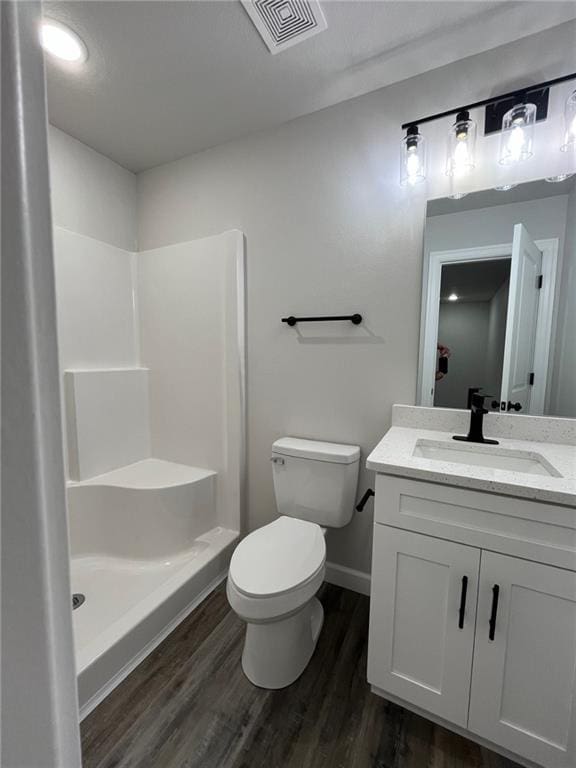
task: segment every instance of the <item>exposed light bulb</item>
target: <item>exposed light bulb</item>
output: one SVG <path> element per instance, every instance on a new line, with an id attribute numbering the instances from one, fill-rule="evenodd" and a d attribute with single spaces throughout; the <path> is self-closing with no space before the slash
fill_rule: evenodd
<path id="1" fill-rule="evenodd" d="M 476 123 L 470 119 L 469 111 L 463 110 L 458 114 L 454 123 L 449 130 L 448 139 L 448 150 L 446 170 L 446 174 L 449 176 L 461 177 L 467 174 L 473 169 L 475 164 L 474 155 L 476 135 Z"/>
<path id="2" fill-rule="evenodd" d="M 408 183 L 413 184 L 418 183 L 421 169 L 421 163 L 417 152 L 413 147 L 408 150 L 408 155 L 406 163 L 406 167 Z"/>
<path id="3" fill-rule="evenodd" d="M 533 137 L 536 108 L 535 104 L 520 104 L 515 106 L 504 115 L 502 127 L 499 162 L 505 165 L 515 164 L 529 159 L 533 153 Z"/>
<path id="4" fill-rule="evenodd" d="M 65 25 L 51 19 L 46 19 L 41 23 L 40 32 L 40 41 L 43 49 L 48 53 L 55 57 L 67 62 L 81 62 L 87 60 L 87 49 L 84 43 L 77 34 Z"/>
<path id="5" fill-rule="evenodd" d="M 458 296 L 456 293 L 452 293 L 448 296 L 448 300 L 452 302 L 457 301 L 459 297 Z"/>
<path id="6" fill-rule="evenodd" d="M 426 148 L 424 139 L 419 133 L 417 126 L 410 126 L 405 137 L 403 138 L 401 146 L 400 167 L 400 180 L 402 185 L 408 185 L 413 186 L 424 181 L 426 177 L 426 156 L 425 152 Z"/>
<path id="7" fill-rule="evenodd" d="M 509 161 L 513 163 L 520 161 L 526 140 L 523 128 L 519 125 L 514 125 L 510 134 L 507 145 Z"/>
<path id="8" fill-rule="evenodd" d="M 467 142 L 464 140 L 459 139 L 455 150 L 454 157 L 455 172 L 458 174 L 464 171 L 469 164 L 469 152 Z"/>

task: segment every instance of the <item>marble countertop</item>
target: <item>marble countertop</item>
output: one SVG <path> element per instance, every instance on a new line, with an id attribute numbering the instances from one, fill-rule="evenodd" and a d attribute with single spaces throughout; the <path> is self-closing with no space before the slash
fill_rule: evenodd
<path id="1" fill-rule="evenodd" d="M 576 445 L 547 442 L 498 436 L 499 445 L 494 448 L 534 453 L 544 458 L 561 476 L 540 475 L 414 456 L 413 453 L 418 440 L 433 441 L 452 449 L 457 445 L 459 449 L 486 451 L 488 446 L 463 443 L 456 444 L 452 439 L 454 432 L 409 426 L 392 426 L 368 457 L 367 468 L 375 472 L 524 498 L 550 503 L 567 505 L 576 507 Z"/>

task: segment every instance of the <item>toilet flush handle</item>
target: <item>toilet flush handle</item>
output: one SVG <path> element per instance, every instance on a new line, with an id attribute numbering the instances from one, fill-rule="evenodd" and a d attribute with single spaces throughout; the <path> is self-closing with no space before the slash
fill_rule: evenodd
<path id="1" fill-rule="evenodd" d="M 276 464 L 280 465 L 284 465 L 285 464 L 285 460 L 283 458 L 274 456 L 272 458 L 271 456 L 271 461 Z"/>
<path id="2" fill-rule="evenodd" d="M 364 494 L 362 498 L 359 503 L 355 506 L 356 511 L 361 512 L 364 508 L 368 501 L 372 497 L 376 495 L 373 489 L 368 489 Z"/>

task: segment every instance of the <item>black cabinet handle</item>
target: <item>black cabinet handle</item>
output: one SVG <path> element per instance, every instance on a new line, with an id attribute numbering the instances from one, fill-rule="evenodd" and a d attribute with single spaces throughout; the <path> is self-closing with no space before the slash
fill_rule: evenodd
<path id="1" fill-rule="evenodd" d="M 464 625 L 465 611 L 466 607 L 466 603 L 468 584 L 468 577 L 463 575 L 461 585 L 461 592 L 459 612 L 459 618 L 458 625 L 459 629 L 463 629 Z"/>
<path id="2" fill-rule="evenodd" d="M 491 613 L 489 623 L 489 640 L 493 642 L 495 635 L 499 595 L 500 590 L 499 585 L 495 584 L 492 589 L 492 602 Z"/>
<path id="3" fill-rule="evenodd" d="M 519 402 L 513 403 L 509 400 L 506 406 L 507 411 L 513 410 L 517 412 L 521 410 L 522 410 L 522 404 Z"/>

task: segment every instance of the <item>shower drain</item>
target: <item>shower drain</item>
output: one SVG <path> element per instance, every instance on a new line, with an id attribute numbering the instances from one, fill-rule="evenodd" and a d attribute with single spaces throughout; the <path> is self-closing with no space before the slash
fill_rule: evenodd
<path id="1" fill-rule="evenodd" d="M 85 601 L 85 595 L 81 593 L 74 593 L 72 596 L 72 604 L 73 610 L 74 610 L 80 607 Z"/>

